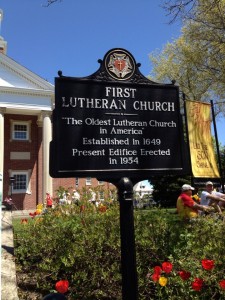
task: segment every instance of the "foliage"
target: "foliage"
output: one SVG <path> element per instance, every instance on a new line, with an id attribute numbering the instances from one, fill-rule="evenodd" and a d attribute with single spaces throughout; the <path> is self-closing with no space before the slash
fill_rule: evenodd
<path id="1" fill-rule="evenodd" d="M 93 210 L 93 204 L 82 209 L 77 206 L 60 207 L 50 211 L 45 215 L 29 219 L 27 223 L 14 223 L 15 251 L 17 266 L 36 280 L 37 285 L 44 295 L 53 290 L 57 281 L 66 280 L 69 284 L 69 288 L 65 295 L 69 299 L 121 299 L 120 246 L 119 214 L 118 203 L 104 211 Z M 225 296 L 223 288 L 219 285 L 220 281 L 225 279 L 225 271 L 224 267 L 225 261 L 224 253 L 225 241 L 223 237 L 223 231 L 224 225 L 223 220 L 206 217 L 200 218 L 195 223 L 183 224 L 175 213 L 170 210 L 154 208 L 149 210 L 135 211 L 135 227 L 138 277 L 139 281 L 139 300 L 154 299 L 184 299 L 188 300 L 197 299 L 221 299 Z M 161 280 L 153 281 L 154 267 L 161 265 L 165 262 Z M 191 284 L 197 278 L 201 278 L 204 282 L 204 289 L 199 291 L 193 290 Z M 213 270 L 203 270 L 199 263 L 205 259 L 215 262 Z M 191 273 L 191 277 L 184 281 L 176 273 L 182 270 Z M 172 263 L 172 271 L 168 265 Z"/>
<path id="2" fill-rule="evenodd" d="M 173 0 L 169 5 L 171 9 L 176 8 L 181 9 L 185 2 L 191 5 L 190 11 L 185 13 L 185 17 L 183 17 L 184 23 L 180 37 L 172 42 L 167 44 L 161 53 L 157 52 L 153 53 L 150 57 L 154 67 L 151 75 L 154 79 L 166 82 L 170 82 L 174 79 L 186 95 L 186 99 L 209 102 L 212 98 L 218 103 L 215 107 L 215 115 L 220 113 L 225 114 L 224 106 L 225 76 L 225 41 L 224 37 L 225 23 L 225 2 L 222 0 L 209 0 L 187 1 Z M 180 8 L 177 3 L 181 4 Z"/>
<path id="3" fill-rule="evenodd" d="M 157 295 L 161 295 L 157 299 L 209 299 L 223 299 L 225 295 L 224 290 L 219 285 L 220 281 L 224 279 L 224 259 L 222 256 L 222 249 L 224 245 L 222 234 L 223 223 L 216 221 L 212 218 L 203 218 L 198 222 L 184 226 L 180 232 L 180 237 L 177 236 L 177 243 L 174 244 L 174 248 L 169 256 L 166 257 L 160 262 L 151 268 L 149 268 L 149 283 L 152 283 L 156 289 Z M 154 274 L 153 267 L 161 265 L 162 261 L 170 261 L 173 266 L 173 272 L 170 274 L 161 274 L 160 276 L 167 277 L 168 282 L 164 288 L 159 281 L 153 282 L 153 278 L 151 276 Z M 198 291 L 193 288 L 193 284 L 197 278 L 201 278 L 204 287 Z M 185 274 L 190 273 L 186 278 L 186 280 L 182 280 L 182 275 L 184 276 Z M 203 264 L 208 262 L 208 266 Z M 216 244 L 219 248 L 215 249 Z M 200 265 L 202 261 L 203 267 Z M 182 271 L 183 274 L 178 273 Z"/>
<path id="4" fill-rule="evenodd" d="M 64 195 L 69 196 L 70 194 L 69 190 L 73 188 L 71 187 L 67 188 L 67 189 L 62 186 L 59 186 L 57 190 L 56 189 L 57 197 L 60 199 L 62 199 Z"/>
<path id="5" fill-rule="evenodd" d="M 164 7 L 173 19 L 181 18 L 183 25 L 180 36 L 172 42 L 167 44 L 161 52 L 158 51 L 151 53 L 150 58 L 153 64 L 153 69 L 150 77 L 154 81 L 158 81 L 170 83 L 175 79 L 182 92 L 186 95 L 186 99 L 207 102 L 214 99 L 214 112 L 217 119 L 225 116 L 224 93 L 225 89 L 225 41 L 224 37 L 225 25 L 225 0 L 164 0 Z M 221 154 L 222 166 L 222 170 L 224 170 L 224 150 Z M 181 108 L 184 102 L 181 100 Z"/>
<path id="6" fill-rule="evenodd" d="M 154 186 L 153 197 L 154 201 L 156 201 L 156 203 L 162 207 L 175 207 L 176 205 L 176 201 L 179 195 L 181 190 L 181 186 L 186 183 L 190 185 L 190 177 L 182 177 L 170 175 L 166 175 L 168 176 L 157 176 L 151 177 L 150 181 L 153 186 Z"/>
<path id="7" fill-rule="evenodd" d="M 23 223 L 23 230 L 15 234 L 16 255 L 19 263 L 23 268 L 25 272 L 31 272 L 31 276 L 36 279 L 38 287 L 41 286 L 43 291 L 51 290 L 57 280 L 64 279 L 68 280 L 70 284 L 70 295 L 72 299 L 76 299 L 76 295 L 83 299 L 103 299 L 103 295 L 109 295 L 113 300 L 119 292 L 116 287 L 120 281 L 119 266 L 120 255 L 119 248 L 119 225 L 118 216 L 114 214 L 115 209 L 112 205 L 110 210 L 102 210 L 102 206 L 96 211 L 94 205 L 86 203 L 85 206 L 67 205 L 58 206 L 53 210 L 49 210 L 47 214 L 29 221 L 25 226 Z"/>

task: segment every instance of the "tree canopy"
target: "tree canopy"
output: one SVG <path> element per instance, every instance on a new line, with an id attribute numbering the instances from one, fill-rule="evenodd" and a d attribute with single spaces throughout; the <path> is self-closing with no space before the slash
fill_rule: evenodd
<path id="1" fill-rule="evenodd" d="M 149 56 L 153 65 L 153 69 L 149 77 L 154 81 L 169 83 L 174 79 L 179 86 L 181 91 L 186 94 L 186 99 L 208 102 L 214 99 L 214 109 L 215 115 L 225 116 L 225 0 L 169 0 L 164 2 L 164 6 L 170 17 L 170 22 L 182 21 L 182 27 L 181 34 L 179 38 L 167 44 L 162 51 L 155 51 Z M 155 190 L 153 197 L 158 202 L 162 202 L 166 205 L 172 204 L 177 195 L 177 192 L 182 182 L 183 178 L 170 177 L 150 178 Z M 222 168 L 224 170 L 224 163 L 225 147 L 220 146 L 220 153 Z"/>
<path id="2" fill-rule="evenodd" d="M 215 112 L 217 115 L 220 111 L 225 117 L 225 107 L 224 103 L 225 93 L 225 0 L 189 0 L 184 1 L 176 0 L 172 0 L 165 3 L 166 8 L 169 13 L 173 15 L 173 19 L 179 17 L 183 20 L 183 25 L 180 37 L 172 42 L 167 44 L 161 52 L 154 52 L 149 56 L 153 64 L 153 69 L 150 75 L 151 79 L 163 82 L 171 82 L 171 80 L 175 80 L 185 94 L 187 99 L 209 102 L 212 99 L 218 103 L 215 107 Z"/>

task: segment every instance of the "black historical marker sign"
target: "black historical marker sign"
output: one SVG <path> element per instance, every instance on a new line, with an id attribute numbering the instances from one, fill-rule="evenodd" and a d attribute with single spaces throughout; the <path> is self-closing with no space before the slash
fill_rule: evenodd
<path id="1" fill-rule="evenodd" d="M 125 176 L 133 178 L 143 178 L 158 174 L 173 173 L 181 174 L 185 173 L 183 133 L 183 127 L 180 115 L 179 98 L 179 88 L 171 83 L 167 85 L 154 83 L 146 78 L 141 74 L 133 57 L 129 52 L 123 49 L 112 49 L 105 56 L 98 71 L 90 76 L 83 78 L 66 77 L 62 76 L 55 78 L 55 107 L 53 113 L 53 138 L 50 148 L 50 173 L 52 177 L 75 177 L 120 178 Z"/>

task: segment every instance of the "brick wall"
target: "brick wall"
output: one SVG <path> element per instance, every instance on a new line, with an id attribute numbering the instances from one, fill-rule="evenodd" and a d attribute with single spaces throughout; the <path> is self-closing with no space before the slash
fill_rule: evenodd
<path id="1" fill-rule="evenodd" d="M 37 116 L 23 115 L 5 114 L 4 121 L 4 158 L 3 199 L 11 194 L 10 183 L 10 170 L 17 171 L 24 171 L 31 170 L 30 185 L 31 194 L 22 193 L 20 194 L 12 194 L 13 201 L 17 209 L 21 210 L 26 209 L 35 209 L 38 203 L 42 203 L 45 199 L 42 199 L 42 177 L 43 179 L 42 172 L 43 163 L 42 154 L 42 127 L 38 127 L 37 122 Z M 10 120 L 21 121 L 31 121 L 31 134 L 30 132 L 31 141 L 15 141 L 11 140 Z M 53 180 L 53 197 L 56 197 L 56 190 L 61 186 L 72 191 L 75 187 L 75 178 L 58 178 Z M 77 187 L 81 192 L 83 188 L 98 187 L 105 190 L 107 194 L 110 189 L 116 189 L 113 185 L 106 183 L 100 185 L 96 178 L 91 178 L 91 186 L 86 184 L 86 178 L 79 178 L 79 186 Z M 18 159 L 10 159 L 10 152 L 30 152 L 30 160 Z"/>
<path id="2" fill-rule="evenodd" d="M 36 123 L 37 121 L 37 116 L 19 115 L 7 115 L 6 113 L 4 120 L 5 120 L 4 127 L 4 180 L 3 195 L 3 199 L 10 194 L 10 170 L 15 171 L 24 171 L 31 170 L 31 174 L 30 183 L 31 194 L 13 194 L 13 201 L 18 209 L 31 209 L 36 206 L 37 200 L 37 155 L 38 151 L 37 150 L 40 146 L 40 142 L 37 137 L 38 136 L 37 131 L 38 128 Z M 31 141 L 17 141 L 11 140 L 11 124 L 10 120 L 19 121 L 30 121 L 31 123 L 30 133 Z M 11 159 L 10 156 L 11 152 L 26 152 L 30 153 L 30 159 Z"/>

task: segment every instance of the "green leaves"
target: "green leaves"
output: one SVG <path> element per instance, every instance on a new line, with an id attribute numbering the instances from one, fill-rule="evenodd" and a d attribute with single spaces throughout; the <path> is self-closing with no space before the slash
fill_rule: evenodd
<path id="1" fill-rule="evenodd" d="M 108 299 L 117 300 L 121 299 L 120 247 L 119 204 L 115 204 L 104 212 L 95 211 L 87 208 L 81 214 L 78 208 L 69 208 L 70 213 L 60 207 L 41 217 L 41 221 L 29 219 L 28 224 L 24 225 L 14 221 L 15 254 L 18 268 L 18 272 L 26 272 L 36 283 L 37 288 L 41 289 L 43 295 L 55 288 L 55 283 L 61 279 L 69 281 L 68 300 L 73 299 L 93 300 L 98 299 Z M 222 220 L 216 220 L 211 217 L 203 217 L 193 224 L 183 224 L 173 210 L 153 208 L 148 210 L 140 210 L 134 212 L 135 226 L 137 268 L 139 284 L 139 300 L 154 299 L 166 299 L 171 300 L 178 299 L 211 299 L 214 294 L 221 300 L 225 293 L 218 285 L 219 281 L 225 279 L 225 259 L 224 255 L 225 241 L 223 237 L 224 224 Z M 148 275 L 154 267 L 166 261 L 174 265 L 166 286 L 158 286 L 150 280 Z M 207 286 L 196 298 L 196 292 L 191 289 L 190 282 L 183 281 L 173 270 L 185 270 L 192 274 L 191 280 L 203 276 Z M 215 264 L 213 271 L 203 270 L 200 263 L 202 259 L 214 260 Z M 24 285 L 19 281 L 19 287 Z"/>
<path id="2" fill-rule="evenodd" d="M 225 88 L 225 40 L 224 35 L 225 25 L 225 2 L 222 0 L 214 0 L 186 1 L 186 5 L 183 1 L 165 1 L 171 13 L 175 11 L 183 17 L 183 25 L 180 36 L 172 42 L 167 44 L 161 52 L 155 52 L 150 55 L 150 59 L 153 64 L 153 70 L 151 74 L 151 79 L 169 83 L 174 79 L 180 87 L 181 91 L 186 94 L 186 99 L 208 102 L 212 99 L 223 103 L 217 107 L 216 115 L 220 113 L 225 114 L 224 106 Z M 179 8 L 186 6 L 187 12 L 183 15 Z"/>

